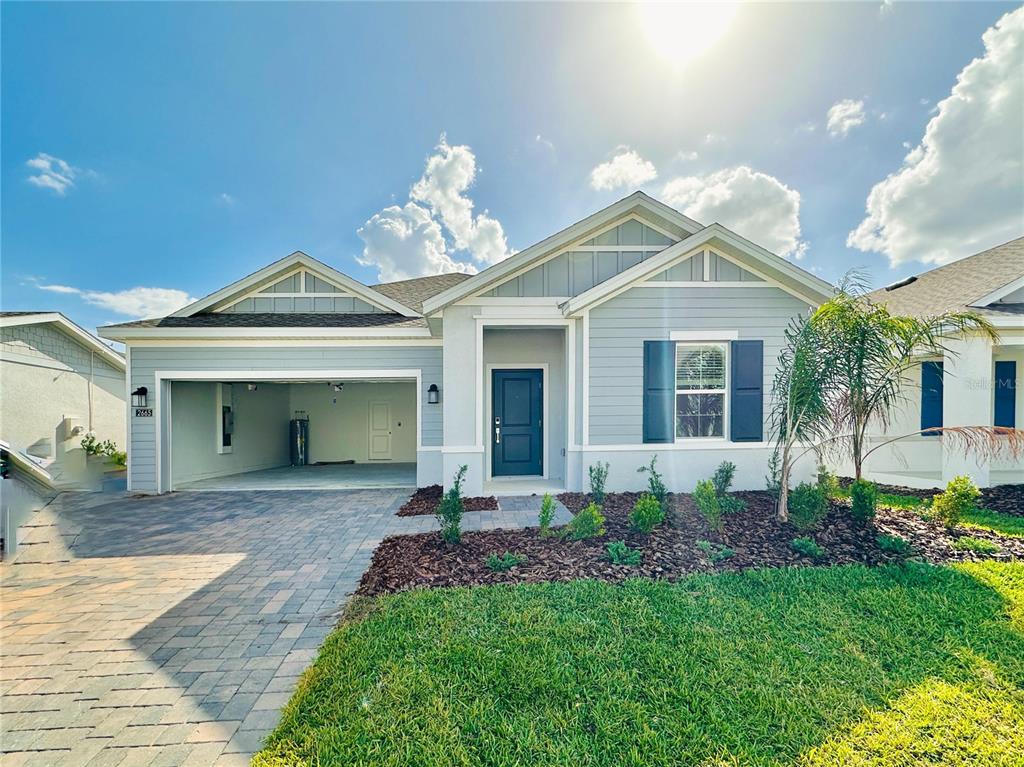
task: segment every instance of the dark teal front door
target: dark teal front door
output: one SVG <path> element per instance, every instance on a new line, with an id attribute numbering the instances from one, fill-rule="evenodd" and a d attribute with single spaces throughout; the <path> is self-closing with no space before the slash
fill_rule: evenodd
<path id="1" fill-rule="evenodd" d="M 542 370 L 536 369 L 521 370 L 493 370 L 492 375 L 492 421 L 491 428 L 492 450 L 492 476 L 543 475 L 543 383 Z"/>

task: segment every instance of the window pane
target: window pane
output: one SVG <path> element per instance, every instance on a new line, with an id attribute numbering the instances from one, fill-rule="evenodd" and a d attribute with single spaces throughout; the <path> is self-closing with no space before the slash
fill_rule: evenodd
<path id="1" fill-rule="evenodd" d="M 677 355 L 677 370 L 676 383 L 677 389 L 725 389 L 725 356 L 723 347 L 715 345 L 706 346 L 680 346 Z"/>
<path id="2" fill-rule="evenodd" d="M 721 437 L 724 433 L 724 394 L 677 394 L 677 437 Z"/>

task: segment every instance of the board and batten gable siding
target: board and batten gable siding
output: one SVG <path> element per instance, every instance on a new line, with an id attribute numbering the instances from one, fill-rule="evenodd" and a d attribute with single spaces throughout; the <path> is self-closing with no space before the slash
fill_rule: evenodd
<path id="1" fill-rule="evenodd" d="M 740 340 L 761 339 L 764 344 L 765 439 L 769 435 L 768 400 L 785 329 L 793 316 L 810 310 L 807 304 L 778 288 L 768 285 L 746 288 L 634 287 L 592 309 L 589 318 L 589 440 L 591 445 L 643 445 L 643 369 L 644 340 L 668 340 L 672 331 L 711 331 L 736 332 Z"/>
<path id="2" fill-rule="evenodd" d="M 443 389 L 442 350 L 439 346 L 286 347 L 146 347 L 133 345 L 130 350 L 131 390 L 143 385 L 149 389 L 149 405 L 154 404 L 156 371 L 180 371 L 337 370 L 419 369 L 421 373 L 422 446 L 442 445 L 442 411 L 440 406 L 426 404 L 427 389 L 432 382 Z M 131 447 L 129 471 L 132 491 L 151 492 L 156 490 L 156 451 L 155 438 L 157 414 L 152 417 L 136 418 L 132 409 L 129 432 Z"/>

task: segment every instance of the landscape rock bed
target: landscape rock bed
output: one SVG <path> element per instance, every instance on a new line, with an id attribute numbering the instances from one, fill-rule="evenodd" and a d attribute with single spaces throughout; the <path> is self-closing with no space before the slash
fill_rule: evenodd
<path id="1" fill-rule="evenodd" d="M 711 531 L 688 494 L 671 495 L 667 521 L 647 535 L 632 530 L 628 517 L 639 493 L 609 493 L 603 507 L 606 535 L 582 541 L 562 540 L 556 532 L 542 537 L 538 528 L 465 532 L 459 545 L 447 545 L 435 532 L 388 537 L 378 547 L 356 593 L 369 596 L 414 588 L 556 581 L 590 578 L 616 582 L 635 577 L 676 580 L 690 573 L 797 565 L 876 564 L 898 562 L 906 557 L 879 549 L 877 540 L 879 533 L 901 536 L 914 548 L 910 555 L 935 563 L 983 558 L 1004 559 L 1024 556 L 1024 538 L 1007 538 L 985 530 L 961 529 L 949 534 L 940 524 L 925 521 L 915 511 L 880 508 L 874 524 L 860 524 L 853 519 L 847 502 L 832 502 L 824 519 L 809 531 L 776 522 L 774 499 L 766 492 L 735 493 L 747 503 L 747 510 L 724 516 L 722 532 Z M 613 565 L 607 558 L 606 544 L 621 540 L 644 555 L 639 566 Z M 953 549 L 953 543 L 964 534 L 993 541 L 1001 548 L 998 553 L 985 555 Z M 484 563 L 488 554 L 525 554 L 527 561 L 505 572 L 491 572 Z M 789 544 L 796 537 L 810 537 L 825 551 L 818 560 L 798 554 Z M 696 545 L 702 539 L 733 549 L 735 554 L 715 564 Z M 590 501 L 585 493 L 560 494 L 559 499 L 574 515 Z"/>
<path id="2" fill-rule="evenodd" d="M 418 489 L 411 497 L 398 511 L 395 515 L 402 516 L 434 515 L 443 495 L 442 486 L 437 484 Z M 499 506 L 494 495 L 485 497 L 471 497 L 463 499 L 465 511 L 485 511 L 498 510 Z"/>

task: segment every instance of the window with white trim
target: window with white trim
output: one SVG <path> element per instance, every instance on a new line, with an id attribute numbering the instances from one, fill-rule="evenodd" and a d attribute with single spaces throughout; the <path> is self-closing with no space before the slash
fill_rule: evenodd
<path id="1" fill-rule="evenodd" d="M 727 345 L 720 343 L 676 343 L 676 439 L 724 437 L 725 429 L 725 409 L 727 386 Z"/>

